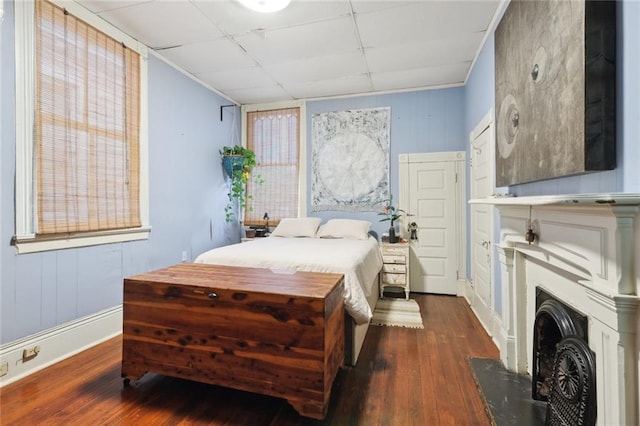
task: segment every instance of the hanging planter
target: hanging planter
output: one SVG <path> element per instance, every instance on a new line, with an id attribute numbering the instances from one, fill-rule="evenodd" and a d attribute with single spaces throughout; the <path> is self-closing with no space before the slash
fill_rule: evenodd
<path id="1" fill-rule="evenodd" d="M 239 145 L 231 146 L 225 146 L 219 151 L 222 158 L 223 168 L 230 180 L 230 188 L 228 194 L 229 202 L 225 207 L 225 218 L 226 222 L 231 222 L 234 216 L 234 206 L 237 202 L 240 209 L 248 207 L 251 212 L 251 207 L 246 204 L 252 197 L 246 191 L 246 185 L 250 177 L 251 169 L 257 164 L 254 152 Z M 262 183 L 261 177 L 257 177 L 256 183 Z"/>
<path id="2" fill-rule="evenodd" d="M 245 162 L 244 156 L 240 155 L 224 155 L 222 161 L 223 159 L 223 168 L 228 177 L 232 177 L 234 172 L 235 171 L 239 171 L 243 170 Z"/>

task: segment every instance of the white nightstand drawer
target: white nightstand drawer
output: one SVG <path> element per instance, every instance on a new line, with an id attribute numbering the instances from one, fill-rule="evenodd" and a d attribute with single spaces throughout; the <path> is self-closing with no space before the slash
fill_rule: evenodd
<path id="1" fill-rule="evenodd" d="M 383 271 L 382 278 L 383 283 L 389 284 L 393 284 L 404 285 L 406 282 L 406 274 L 403 274 L 385 273 Z"/>
<path id="2" fill-rule="evenodd" d="M 410 287 L 409 267 L 410 257 L 410 244 L 406 243 L 390 243 L 382 242 L 379 246 L 383 261 L 382 271 L 380 275 L 379 285 L 380 297 L 384 298 L 385 289 L 391 288 L 395 291 L 402 289 L 405 295 L 405 299 L 409 299 Z"/>
<path id="3" fill-rule="evenodd" d="M 382 254 L 385 255 L 401 255 L 405 256 L 407 253 L 407 248 L 402 246 L 394 247 L 386 245 L 382 247 Z"/>
<path id="4" fill-rule="evenodd" d="M 404 256 L 392 255 L 389 256 L 383 255 L 383 263 L 387 264 L 406 264 L 406 257 Z"/>
<path id="5" fill-rule="evenodd" d="M 401 273 L 403 274 L 407 272 L 406 269 L 406 265 L 404 264 L 383 264 L 383 272 L 392 273 Z"/>

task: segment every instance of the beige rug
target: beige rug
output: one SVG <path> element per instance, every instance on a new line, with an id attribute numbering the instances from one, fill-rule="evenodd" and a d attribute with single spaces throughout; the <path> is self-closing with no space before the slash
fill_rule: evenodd
<path id="1" fill-rule="evenodd" d="M 416 301 L 412 299 L 408 300 L 400 299 L 382 299 L 377 302 L 371 323 L 372 325 L 387 326 L 392 326 L 424 329 L 419 306 Z"/>

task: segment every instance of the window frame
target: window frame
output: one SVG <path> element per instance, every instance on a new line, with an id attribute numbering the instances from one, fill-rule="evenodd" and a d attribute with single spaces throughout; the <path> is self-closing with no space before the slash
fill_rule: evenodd
<path id="1" fill-rule="evenodd" d="M 62 234 L 64 235 L 36 235 L 37 209 L 35 194 L 34 157 L 35 67 L 35 0 L 23 0 L 15 3 L 16 136 L 15 229 L 14 244 L 19 254 L 137 240 L 148 239 L 150 231 L 149 216 L 148 147 L 148 79 L 147 70 L 148 52 L 147 47 L 109 24 L 74 1 L 48 0 L 52 3 L 69 11 L 74 16 L 111 37 L 122 42 L 140 55 L 140 138 L 139 142 L 140 158 L 140 227 L 115 230 Z"/>
<path id="2" fill-rule="evenodd" d="M 241 142 L 243 147 L 247 148 L 247 112 L 261 111 L 292 108 L 300 108 L 299 160 L 298 185 L 299 189 L 298 200 L 298 217 L 307 217 L 307 173 L 308 169 L 307 164 L 307 128 L 306 105 L 306 101 L 288 101 L 269 103 L 242 105 L 241 110 L 242 114 L 241 127 Z M 242 213 L 242 223 L 244 223 L 244 211 Z"/>

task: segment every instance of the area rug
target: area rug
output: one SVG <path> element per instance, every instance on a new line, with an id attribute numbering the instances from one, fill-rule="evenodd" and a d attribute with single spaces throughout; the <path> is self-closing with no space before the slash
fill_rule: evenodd
<path id="1" fill-rule="evenodd" d="M 400 299 L 382 299 L 377 302 L 371 323 L 373 325 L 402 327 L 424 329 L 419 306 L 416 301 L 412 299 L 408 300 Z"/>

